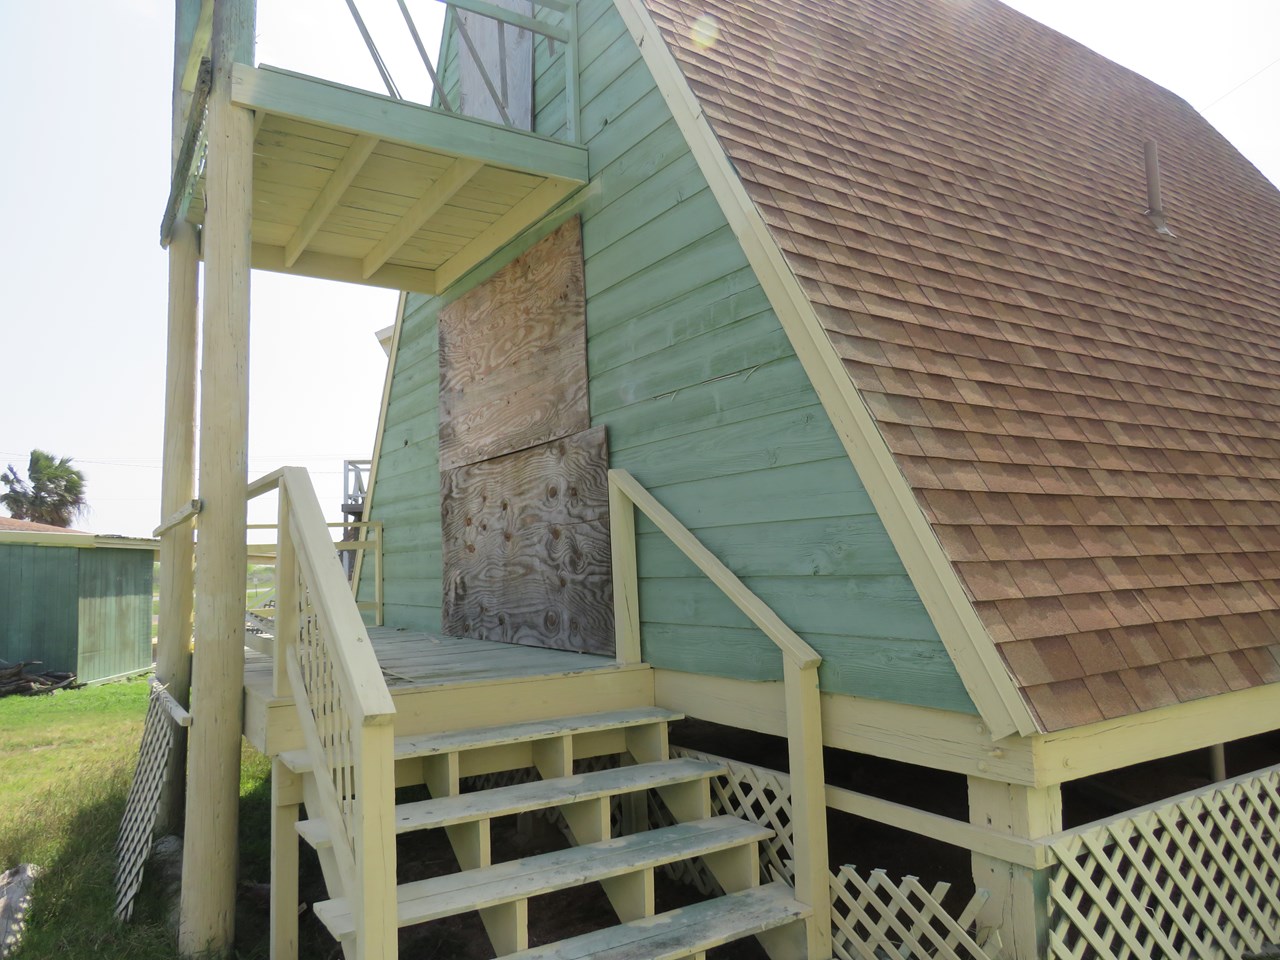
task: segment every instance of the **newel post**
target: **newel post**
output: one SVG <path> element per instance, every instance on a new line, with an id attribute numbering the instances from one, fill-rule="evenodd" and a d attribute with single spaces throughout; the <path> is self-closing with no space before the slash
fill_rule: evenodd
<path id="1" fill-rule="evenodd" d="M 795 853 L 795 890 L 797 900 L 812 908 L 812 916 L 806 923 L 806 959 L 823 960 L 832 956 L 830 870 L 828 859 L 827 813 L 821 718 L 821 704 L 817 663 L 801 665 L 784 653 L 784 678 L 792 807 L 792 822 Z"/>
<path id="2" fill-rule="evenodd" d="M 205 267 L 199 468 L 199 495 L 203 504 L 196 553 L 195 645 L 191 704 L 194 721 L 190 730 L 179 949 L 184 956 L 229 954 L 234 942 L 244 647 L 248 398 L 248 352 L 253 116 L 232 103 L 232 70 L 235 62 L 253 62 L 254 0 L 214 0 L 211 45 L 212 78 L 207 114 L 206 215 L 203 231 Z"/>
<path id="3" fill-rule="evenodd" d="M 631 499 L 621 487 L 621 473 L 611 470 L 608 476 L 611 549 L 616 647 L 616 659 L 621 664 L 638 664 L 642 660 L 639 601 L 635 506 Z"/>

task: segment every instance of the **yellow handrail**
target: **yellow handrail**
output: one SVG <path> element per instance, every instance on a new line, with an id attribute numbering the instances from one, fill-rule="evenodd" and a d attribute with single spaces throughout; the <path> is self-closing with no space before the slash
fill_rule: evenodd
<path id="1" fill-rule="evenodd" d="M 396 863 L 394 821 L 394 704 L 305 469 L 285 466 L 249 486 L 254 497 L 278 488 L 277 602 L 274 651 L 274 693 L 293 698 L 310 759 L 319 815 L 330 828 L 332 859 L 357 919 L 354 956 L 359 960 L 393 960 L 396 956 Z"/>
<path id="2" fill-rule="evenodd" d="M 831 909 L 827 847 L 826 795 L 818 670 L 822 657 L 700 542 L 626 470 L 614 469 L 608 472 L 617 654 L 621 663 L 640 663 L 643 658 L 640 630 L 638 576 L 634 510 L 638 509 L 721 590 L 782 651 L 789 762 L 791 773 L 796 898 L 814 911 L 805 926 L 805 957 L 831 957 Z"/>

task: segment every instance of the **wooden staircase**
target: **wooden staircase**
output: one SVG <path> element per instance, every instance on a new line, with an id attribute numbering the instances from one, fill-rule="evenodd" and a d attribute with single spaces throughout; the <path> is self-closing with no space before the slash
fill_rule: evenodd
<path id="1" fill-rule="evenodd" d="M 536 960 L 650 960 L 703 957 L 708 949 L 756 935 L 772 957 L 788 960 L 805 956 L 804 922 L 811 912 L 784 882 L 761 885 L 758 843 L 771 835 L 767 829 L 730 817 L 712 815 L 710 779 L 724 771 L 713 763 L 668 757 L 668 722 L 680 717 L 658 708 L 641 708 L 394 739 L 396 786 L 426 785 L 432 799 L 397 804 L 393 824 L 398 837 L 421 830 L 445 830 L 461 869 L 455 873 L 398 885 L 396 915 L 401 928 L 478 910 L 497 956 Z M 618 917 L 616 926 L 530 949 L 528 930 L 530 898 L 599 882 Z M 357 920 L 334 855 L 330 826 L 320 818 L 298 821 L 296 831 L 318 853 L 331 898 L 314 905 L 316 915 L 354 958 Z M 514 860 L 496 862 L 489 828 L 494 818 L 558 810 L 573 846 Z M 654 876 L 658 867 L 699 858 L 725 891 L 719 898 L 655 915 Z M 303 799 L 314 798 L 318 790 L 308 750 L 280 754 L 280 762 L 301 780 Z M 531 768 L 540 779 L 463 792 L 466 777 Z M 648 793 L 654 792 L 675 820 L 672 826 L 648 830 Z M 616 756 L 621 765 L 575 775 L 575 761 Z"/>

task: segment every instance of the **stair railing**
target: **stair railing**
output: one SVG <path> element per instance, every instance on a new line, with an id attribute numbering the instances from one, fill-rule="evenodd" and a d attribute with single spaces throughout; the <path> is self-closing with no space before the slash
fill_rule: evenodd
<path id="1" fill-rule="evenodd" d="M 278 489 L 279 520 L 273 693 L 294 699 L 313 772 L 314 791 L 307 793 L 308 817 L 322 819 L 331 837 L 334 864 L 356 921 L 354 957 L 358 960 L 394 960 L 397 954 L 396 865 L 394 822 L 394 705 L 325 522 L 315 490 L 305 469 L 286 466 L 249 485 L 249 499 Z"/>
<path id="2" fill-rule="evenodd" d="M 827 848 L 825 780 L 818 668 L 823 658 L 700 542 L 695 536 L 626 470 L 614 469 L 608 472 L 617 651 L 619 663 L 642 663 L 635 511 L 639 510 L 725 594 L 782 652 L 795 857 L 795 898 L 813 910 L 806 924 L 806 957 L 823 958 L 832 956 L 830 881 Z"/>

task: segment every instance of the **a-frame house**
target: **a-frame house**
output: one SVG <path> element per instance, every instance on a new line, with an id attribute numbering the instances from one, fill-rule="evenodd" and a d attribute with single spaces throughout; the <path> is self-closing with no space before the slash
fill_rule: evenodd
<path id="1" fill-rule="evenodd" d="M 173 266 L 161 676 L 181 689 L 193 518 L 199 526 L 184 880 L 184 951 L 230 942 L 239 735 L 274 757 L 273 956 L 296 953 L 298 837 L 318 850 L 331 896 L 315 912 L 354 957 L 395 957 L 398 927 L 478 909 L 497 956 L 688 958 L 754 936 L 771 957 L 935 956 L 1000 957 L 1237 956 L 1280 938 L 1280 772 L 1273 766 L 1227 780 L 1222 745 L 1280 729 L 1280 193 L 1178 98 L 992 0 L 457 0 L 449 5 L 435 104 L 418 105 L 252 64 L 252 2 L 179 3 L 177 129 L 184 137 L 166 229 Z M 245 474 L 247 281 L 253 267 L 402 289 L 364 519 L 383 527 L 382 567 L 359 566 L 354 599 L 337 566 L 305 473 L 287 468 L 251 484 Z M 857 833 L 828 834 L 832 810 L 970 852 L 973 898 L 958 908 L 913 880 L 858 873 Z M 1197 750 L 1213 751 L 1215 783 L 1089 824 L 1064 819 L 1063 791 L 1100 773 Z M 279 605 L 268 655 L 243 661 L 245 497 L 280 491 Z M 667 725 L 681 716 L 786 739 L 786 774 L 705 753 L 673 755 Z M 618 922 L 574 940 L 530 946 L 528 928 L 540 894 L 600 881 Z M 968 816 L 955 817 L 924 793 L 905 804 L 839 778 L 861 756 L 963 777 Z M 572 847 L 512 861 L 491 842 L 496 817 L 556 809 Z M 396 887 L 396 834 L 447 829 L 460 871 Z M 191 487 L 196 258 L 205 268 L 199 491 Z M 677 911 L 657 910 L 655 875 L 692 862 L 710 898 Z M 425 783 L 432 799 L 396 808 L 395 789 Z M 377 599 L 376 627 L 362 624 L 356 601 Z"/>

